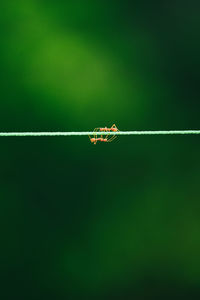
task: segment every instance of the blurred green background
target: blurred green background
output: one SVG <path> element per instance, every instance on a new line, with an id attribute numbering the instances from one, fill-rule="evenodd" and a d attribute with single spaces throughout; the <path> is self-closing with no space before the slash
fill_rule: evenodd
<path id="1" fill-rule="evenodd" d="M 0 251 L 1 299 L 167 299 L 178 298 L 195 299 L 200 293 L 200 155 L 200 136 L 158 136 L 128 137 L 122 136 L 112 143 L 93 146 L 87 137 L 0 138 L 0 204 L 1 242 Z M 0 84 L 1 90 L 0 113 L 0 131 L 87 131 L 100 126 L 110 126 L 114 123 L 122 130 L 200 129 L 199 114 L 200 24 L 198 1 L 141 1 L 117 0 L 113 1 L 75 0 L 62 1 L 44 0 L 13 0 L 0 2 Z"/>

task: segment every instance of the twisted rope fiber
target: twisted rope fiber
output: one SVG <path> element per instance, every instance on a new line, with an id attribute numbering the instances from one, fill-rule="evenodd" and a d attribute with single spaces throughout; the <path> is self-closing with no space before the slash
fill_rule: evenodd
<path id="1" fill-rule="evenodd" d="M 109 135 L 183 135 L 190 134 L 188 135 L 195 134 L 200 134 L 200 130 L 171 130 L 167 131 L 127 131 L 107 132 L 79 132 L 0 132 L 0 137 L 26 137 L 31 136 L 29 137 L 54 136 L 81 136 L 94 135 L 98 136 Z"/>

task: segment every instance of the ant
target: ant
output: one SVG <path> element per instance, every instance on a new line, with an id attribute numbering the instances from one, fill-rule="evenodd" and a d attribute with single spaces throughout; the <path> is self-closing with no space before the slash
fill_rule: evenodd
<path id="1" fill-rule="evenodd" d="M 113 124 L 111 128 L 103 127 L 105 128 L 95 128 L 94 130 L 94 137 L 90 138 L 92 137 L 89 136 L 91 143 L 92 143 L 96 144 L 98 141 L 103 142 L 109 142 L 113 141 L 116 137 L 115 135 L 109 136 L 109 134 L 104 137 L 103 136 L 102 134 L 98 139 L 97 134 L 95 134 L 95 132 L 115 132 L 119 131 L 115 124 Z"/>
<path id="2" fill-rule="evenodd" d="M 108 127 L 103 128 L 99 128 L 99 131 L 108 132 L 112 132 L 110 131 L 115 132 L 119 131 L 115 124 L 113 124 L 111 128 L 106 128 Z"/>
<path id="3" fill-rule="evenodd" d="M 98 142 L 96 141 L 107 142 L 108 142 L 108 139 L 106 138 L 100 137 L 102 138 L 90 138 L 90 141 L 95 144 Z"/>

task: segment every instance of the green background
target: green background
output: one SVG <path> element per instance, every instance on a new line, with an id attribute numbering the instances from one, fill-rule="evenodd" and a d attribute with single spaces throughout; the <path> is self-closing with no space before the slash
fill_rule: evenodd
<path id="1" fill-rule="evenodd" d="M 200 293 L 200 171 L 200 136 L 120 136 L 113 143 L 92 145 L 87 137 L 52 137 L 0 138 L 0 228 L 1 240 L 0 251 L 1 299 L 167 299 L 178 298 L 195 299 Z M 145 130 L 200 129 L 199 114 L 200 109 L 199 98 L 200 41 L 199 37 L 200 23 L 198 1 L 135 1 L 123 0 L 79 1 L 13 0 L 0 2 L 0 86 L 1 90 L 0 111 L 0 131 L 89 131 L 96 127 L 111 126 L 114 122 L 120 130 Z"/>

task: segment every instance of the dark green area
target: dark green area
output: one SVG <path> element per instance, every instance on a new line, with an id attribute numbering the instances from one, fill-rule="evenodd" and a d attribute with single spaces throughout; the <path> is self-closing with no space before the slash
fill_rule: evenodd
<path id="1" fill-rule="evenodd" d="M 1 299 L 169 299 L 197 299 L 200 294 L 200 155 L 200 136 L 122 136 L 112 143 L 92 145 L 86 137 L 0 138 L 0 230 L 1 242 L 0 251 Z M 1 90 L 0 113 L 0 131 L 87 131 L 100 126 L 110 126 L 114 123 L 122 130 L 145 130 L 200 129 L 199 115 L 200 23 L 198 1 L 131 1 L 127 0 L 105 1 L 71 1 L 20 0 L 16 1 L 3 1 L 0 5 L 0 86 Z"/>

